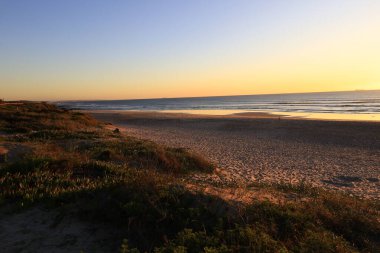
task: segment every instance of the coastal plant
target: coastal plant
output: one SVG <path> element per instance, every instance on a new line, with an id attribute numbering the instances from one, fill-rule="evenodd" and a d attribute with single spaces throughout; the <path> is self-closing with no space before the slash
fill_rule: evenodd
<path id="1" fill-rule="evenodd" d="M 204 172 L 212 172 L 214 165 L 201 157 L 190 152 L 184 149 L 163 147 L 152 142 L 138 140 L 134 138 L 127 138 L 123 141 L 118 141 L 98 142 L 96 146 L 91 147 L 92 157 L 97 160 L 121 162 L 127 163 L 132 168 L 146 168 L 163 171 L 163 172 L 180 173 L 185 173 L 193 171 Z"/>

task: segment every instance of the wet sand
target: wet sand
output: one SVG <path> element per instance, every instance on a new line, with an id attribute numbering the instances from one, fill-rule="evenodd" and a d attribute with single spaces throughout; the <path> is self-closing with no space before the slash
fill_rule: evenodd
<path id="1" fill-rule="evenodd" d="M 207 181 L 212 180 L 221 184 L 234 182 L 241 184 L 248 184 L 252 182 L 279 183 L 279 182 L 294 183 L 305 182 L 314 186 L 343 191 L 347 193 L 366 198 L 380 199 L 380 122 L 357 122 L 316 120 L 292 118 L 262 113 L 248 113 L 222 116 L 212 115 L 197 115 L 174 113 L 136 112 L 96 111 L 91 113 L 98 119 L 113 124 L 132 136 L 153 141 L 170 146 L 188 148 L 195 152 L 200 154 L 213 161 L 218 167 L 217 173 L 211 176 L 198 175 L 193 179 Z"/>

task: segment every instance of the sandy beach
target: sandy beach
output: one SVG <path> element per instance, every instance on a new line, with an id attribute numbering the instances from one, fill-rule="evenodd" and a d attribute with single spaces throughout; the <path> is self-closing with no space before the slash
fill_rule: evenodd
<path id="1" fill-rule="evenodd" d="M 248 113 L 222 116 L 212 115 L 197 115 L 177 113 L 97 111 L 91 111 L 92 115 L 101 120 L 112 124 L 132 136 L 153 141 L 170 146 L 187 148 L 202 155 L 215 163 L 218 169 L 212 176 L 196 175 L 196 179 L 207 182 L 214 182 L 224 184 L 231 183 L 248 184 L 253 182 L 276 183 L 296 183 L 303 182 L 316 186 L 341 191 L 364 198 L 380 199 L 380 122 L 355 122 L 299 119 L 261 113 Z"/>

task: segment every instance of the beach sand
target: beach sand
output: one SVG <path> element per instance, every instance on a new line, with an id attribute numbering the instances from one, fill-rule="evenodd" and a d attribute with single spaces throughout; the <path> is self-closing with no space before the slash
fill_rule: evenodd
<path id="1" fill-rule="evenodd" d="M 213 161 L 217 166 L 216 172 L 212 176 L 202 175 L 194 175 L 194 180 L 224 184 L 236 183 L 241 185 L 253 183 L 297 183 L 304 182 L 311 185 L 341 191 L 364 198 L 380 199 L 380 122 L 358 122 L 315 120 L 295 118 L 291 118 L 263 113 L 247 113 L 221 116 L 213 115 L 197 115 L 178 113 L 93 111 L 92 115 L 103 121 L 108 122 L 121 129 L 131 136 L 151 140 L 169 146 L 187 148 Z"/>

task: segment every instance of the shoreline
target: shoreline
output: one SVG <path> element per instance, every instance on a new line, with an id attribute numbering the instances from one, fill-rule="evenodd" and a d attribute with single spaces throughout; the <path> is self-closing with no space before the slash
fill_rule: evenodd
<path id="1" fill-rule="evenodd" d="M 237 183 L 241 185 L 257 182 L 262 183 L 288 183 L 295 184 L 303 182 L 315 186 L 339 191 L 365 198 L 380 199 L 380 122 L 351 121 L 313 120 L 258 113 L 227 115 L 200 115 L 180 113 L 108 111 L 84 111 L 91 114 L 96 118 L 110 123 L 124 131 L 129 135 L 142 139 L 147 139 L 168 146 L 185 148 L 202 155 L 214 162 L 218 167 L 217 173 L 212 176 L 196 175 L 196 179 L 202 182 L 214 182 L 220 184 Z"/>
<path id="2" fill-rule="evenodd" d="M 263 118 L 267 118 L 296 119 L 308 120 L 321 121 L 337 121 L 360 122 L 376 122 L 380 123 L 380 114 L 353 114 L 321 113 L 292 112 L 277 112 L 257 111 L 235 110 L 77 110 L 80 111 L 94 113 L 134 113 L 151 114 L 156 113 L 164 115 L 188 115 L 192 116 L 194 115 L 198 117 L 202 116 L 213 117 L 244 117 Z"/>

